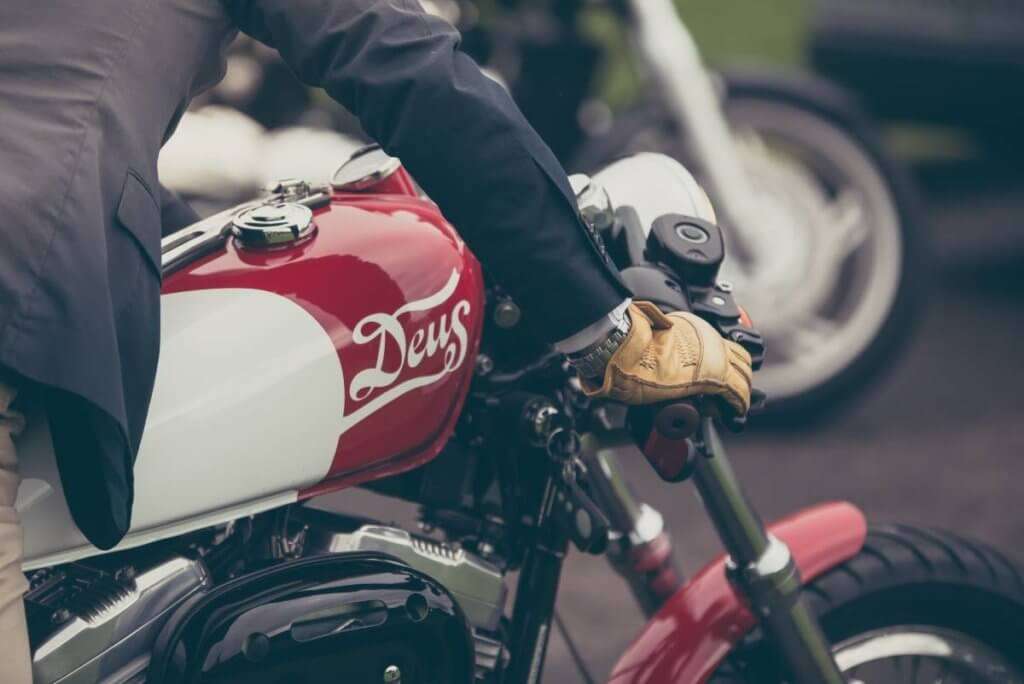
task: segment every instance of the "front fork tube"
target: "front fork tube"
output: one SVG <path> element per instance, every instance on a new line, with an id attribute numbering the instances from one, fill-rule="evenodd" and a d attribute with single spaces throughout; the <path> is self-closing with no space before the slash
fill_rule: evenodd
<path id="1" fill-rule="evenodd" d="M 635 441 L 623 431 L 619 440 L 615 432 L 603 436 L 599 444 L 586 444 L 583 451 L 592 496 L 608 518 L 612 532 L 606 555 L 613 568 L 626 582 L 645 615 L 649 618 L 682 586 L 685 577 L 673 551 L 672 542 L 660 513 L 636 499 L 622 472 L 617 453 L 619 449 L 630 448 L 635 450 Z"/>
<path id="2" fill-rule="evenodd" d="M 712 420 L 704 417 L 697 439 L 693 465 L 693 479 L 709 516 L 721 539 L 730 559 L 727 565 L 729 577 L 736 589 L 746 597 L 752 610 L 787 663 L 793 680 L 799 684 L 842 684 L 846 681 L 834 661 L 829 644 L 815 617 L 801 598 L 801 583 L 799 573 L 788 547 L 781 541 L 768 535 L 762 522 L 743 491 L 733 471 Z"/>

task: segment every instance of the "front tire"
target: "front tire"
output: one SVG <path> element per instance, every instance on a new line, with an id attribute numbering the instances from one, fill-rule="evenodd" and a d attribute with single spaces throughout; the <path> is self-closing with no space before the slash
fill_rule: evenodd
<path id="1" fill-rule="evenodd" d="M 1024 682 L 1024 582 L 1019 570 L 998 551 L 953 535 L 901 526 L 872 528 L 861 553 L 805 586 L 804 596 L 818 616 L 844 674 L 852 680 L 872 684 L 932 682 L 990 682 L 994 684 Z M 742 644 L 711 681 L 717 684 L 745 682 L 781 682 L 783 669 L 771 645 L 759 631 Z"/>

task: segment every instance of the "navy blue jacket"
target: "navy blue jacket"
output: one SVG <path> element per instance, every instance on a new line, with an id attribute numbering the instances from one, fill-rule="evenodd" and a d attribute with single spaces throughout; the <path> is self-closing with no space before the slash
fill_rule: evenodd
<path id="1" fill-rule="evenodd" d="M 0 365 L 44 389 L 63 482 L 74 519 L 90 541 L 103 548 L 115 544 L 128 530 L 132 500 L 132 463 L 142 435 L 158 357 L 161 199 L 156 156 L 193 96 L 222 78 L 225 48 L 239 29 L 274 47 L 305 83 L 322 87 L 357 116 L 368 133 L 402 161 L 457 228 L 488 271 L 511 292 L 538 328 L 555 341 L 601 318 L 628 294 L 580 221 L 562 168 L 504 91 L 458 50 L 459 36 L 447 23 L 423 13 L 414 0 L 4 0 L 0 8 Z"/>

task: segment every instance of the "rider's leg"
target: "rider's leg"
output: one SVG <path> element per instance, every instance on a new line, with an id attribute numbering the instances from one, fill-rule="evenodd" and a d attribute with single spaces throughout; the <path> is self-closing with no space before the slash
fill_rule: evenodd
<path id="1" fill-rule="evenodd" d="M 0 682 L 7 684 L 31 684 L 31 665 L 27 630 L 22 597 L 28 586 L 21 569 L 22 549 L 22 530 L 14 507 L 19 481 L 15 448 L 13 437 L 19 433 L 24 424 L 23 416 L 10 408 L 16 394 L 16 388 L 0 375 L 0 650 Z"/>

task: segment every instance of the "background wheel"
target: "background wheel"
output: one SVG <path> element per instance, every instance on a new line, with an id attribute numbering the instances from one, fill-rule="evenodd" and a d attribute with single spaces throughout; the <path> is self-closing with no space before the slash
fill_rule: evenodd
<path id="1" fill-rule="evenodd" d="M 1018 569 L 997 551 L 950 534 L 898 526 L 872 528 L 861 553 L 806 586 L 803 593 L 819 617 L 842 670 L 854 681 L 875 684 L 955 683 L 960 682 L 1006 684 L 1024 681 L 1024 582 Z M 780 663 L 761 633 L 752 634 L 711 681 L 716 682 L 782 682 Z"/>
<path id="2" fill-rule="evenodd" d="M 776 419 L 804 419 L 851 396 L 892 360 L 908 337 L 922 298 L 925 254 L 915 193 L 905 175 L 886 155 L 870 123 L 841 91 L 819 80 L 789 76 L 730 74 L 724 76 L 726 114 L 737 135 L 737 149 L 754 187 L 765 226 L 754 237 L 754 258 L 747 264 L 725 262 L 722 277 L 733 281 L 740 299 L 768 340 L 767 361 L 756 382 L 769 395 L 768 413 Z M 700 178 L 700 168 L 687 158 L 686 146 L 665 111 L 654 104 L 622 116 L 611 133 L 587 146 L 578 157 L 574 167 L 593 170 L 612 159 L 644 150 L 662 152 L 678 158 Z"/>

